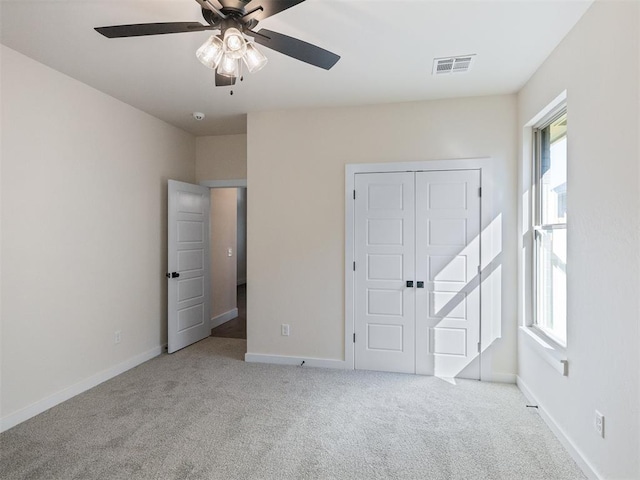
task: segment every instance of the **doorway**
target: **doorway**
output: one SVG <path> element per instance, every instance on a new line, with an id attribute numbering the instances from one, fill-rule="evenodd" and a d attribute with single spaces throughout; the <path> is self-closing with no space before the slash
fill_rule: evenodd
<path id="1" fill-rule="evenodd" d="M 226 338 L 246 339 L 247 335 L 246 322 L 246 256 L 247 234 L 246 222 L 247 214 L 247 188 L 234 188 L 232 189 L 212 189 L 212 212 L 220 211 L 219 217 L 232 217 L 235 209 L 235 218 L 221 218 L 222 222 L 227 222 L 228 225 L 220 225 L 212 218 L 211 238 L 212 258 L 214 251 L 222 249 L 225 253 L 221 256 L 217 255 L 212 262 L 212 278 L 215 278 L 215 270 L 220 266 L 216 264 L 216 258 L 221 264 L 231 260 L 230 254 L 236 259 L 230 263 L 235 264 L 235 278 L 230 275 L 222 279 L 228 285 L 224 286 L 219 290 L 226 290 L 227 295 L 235 290 L 235 317 L 218 324 L 213 323 L 210 336 Z M 234 242 L 230 238 L 231 230 L 235 231 Z M 235 206 L 225 198 L 235 198 Z M 226 252 L 227 258 L 223 257 Z M 233 243 L 233 246 L 226 246 Z"/>
<path id="2" fill-rule="evenodd" d="M 166 278 L 168 282 L 167 319 L 168 352 L 172 353 L 205 338 L 213 333 L 234 338 L 246 338 L 246 180 L 209 181 L 196 185 L 178 181 L 168 180 L 167 248 L 168 253 Z M 228 325 L 219 333 L 211 330 L 237 318 L 236 323 Z M 238 233 L 238 218 L 241 229 Z M 238 270 L 241 276 L 238 283 Z"/>
<path id="3" fill-rule="evenodd" d="M 246 274 L 247 265 L 246 258 L 247 230 L 247 180 L 216 180 L 214 181 L 201 181 L 200 185 L 210 188 L 211 206 L 210 238 L 211 304 L 210 336 L 246 339 L 246 301 L 247 297 Z"/>

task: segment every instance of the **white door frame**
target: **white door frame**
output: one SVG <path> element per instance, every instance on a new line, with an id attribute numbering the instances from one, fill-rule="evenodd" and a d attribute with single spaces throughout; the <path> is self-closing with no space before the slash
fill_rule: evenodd
<path id="1" fill-rule="evenodd" d="M 480 178 L 482 191 L 480 220 L 481 238 L 480 262 L 481 266 L 480 281 L 482 286 L 481 291 L 480 322 L 481 356 L 480 379 L 487 381 L 501 381 L 492 374 L 491 342 L 500 336 L 502 319 L 501 308 L 501 282 L 486 282 L 492 271 L 499 266 L 499 258 L 502 242 L 502 227 L 498 219 L 497 202 L 494 198 L 497 193 L 494 183 L 493 161 L 490 157 L 478 158 L 389 163 L 347 164 L 345 168 L 345 343 L 345 369 L 355 369 L 355 351 L 353 340 L 355 329 L 355 277 L 353 269 L 355 257 L 354 199 L 355 175 L 361 173 L 379 173 L 450 170 L 480 170 Z"/>
<path id="2" fill-rule="evenodd" d="M 208 180 L 199 182 L 199 185 L 211 188 L 247 188 L 247 179 L 235 179 L 233 180 Z"/>

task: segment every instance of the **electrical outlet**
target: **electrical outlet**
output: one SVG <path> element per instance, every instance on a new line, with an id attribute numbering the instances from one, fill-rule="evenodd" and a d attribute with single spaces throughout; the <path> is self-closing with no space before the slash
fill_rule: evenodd
<path id="1" fill-rule="evenodd" d="M 114 344 L 119 344 L 121 341 L 121 331 L 119 330 L 115 332 L 114 337 Z"/>
<path id="2" fill-rule="evenodd" d="M 233 250 L 232 248 L 228 248 L 227 251 L 227 255 L 228 257 L 232 257 L 233 255 Z"/>
<path id="3" fill-rule="evenodd" d="M 289 336 L 290 334 L 290 325 L 288 324 L 282 324 L 281 327 L 281 335 L 284 336 Z"/>
<path id="4" fill-rule="evenodd" d="M 603 438 L 605 437 L 605 420 L 604 415 L 599 412 L 596 409 L 595 414 L 595 428 L 599 435 Z"/>

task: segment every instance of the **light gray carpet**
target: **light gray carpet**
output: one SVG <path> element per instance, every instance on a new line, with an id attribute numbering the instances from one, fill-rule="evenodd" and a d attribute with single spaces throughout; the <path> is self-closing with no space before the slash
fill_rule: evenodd
<path id="1" fill-rule="evenodd" d="M 548 479 L 557 480 L 585 478 L 534 410 L 525 408 L 526 400 L 515 386 L 466 381 L 452 385 L 434 377 L 251 364 L 242 362 L 246 344 L 242 339 L 209 338 L 174 355 L 163 355 L 58 406 L 0 435 L 0 478 L 5 479 L 372 479 Z"/>

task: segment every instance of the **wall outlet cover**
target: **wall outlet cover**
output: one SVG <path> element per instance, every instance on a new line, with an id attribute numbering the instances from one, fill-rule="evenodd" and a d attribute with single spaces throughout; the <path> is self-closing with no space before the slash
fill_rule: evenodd
<path id="1" fill-rule="evenodd" d="M 595 429 L 603 439 L 605 436 L 605 419 L 603 414 L 596 410 L 595 413 Z"/>

